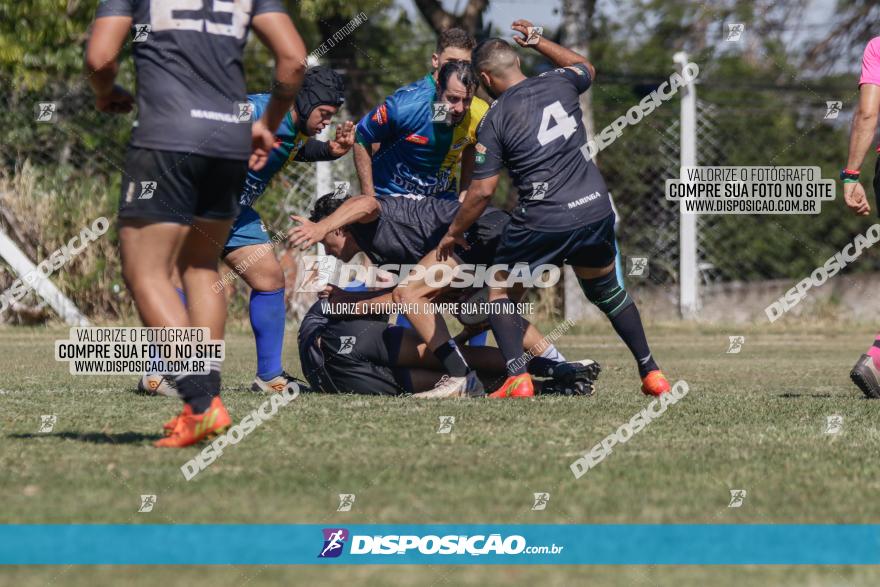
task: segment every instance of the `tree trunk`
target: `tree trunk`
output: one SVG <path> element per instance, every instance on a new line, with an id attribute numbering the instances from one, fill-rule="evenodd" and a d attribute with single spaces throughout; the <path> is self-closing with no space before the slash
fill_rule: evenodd
<path id="1" fill-rule="evenodd" d="M 483 15 L 489 4 L 489 0 L 469 0 L 464 10 L 461 14 L 450 13 L 443 8 L 441 2 L 437 0 L 415 0 L 415 5 L 437 35 L 450 27 L 457 26 L 462 28 L 474 36 L 483 29 Z"/>

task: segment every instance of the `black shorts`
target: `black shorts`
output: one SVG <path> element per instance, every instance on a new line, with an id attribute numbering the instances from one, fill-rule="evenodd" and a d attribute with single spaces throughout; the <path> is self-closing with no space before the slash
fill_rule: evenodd
<path id="1" fill-rule="evenodd" d="M 194 217 L 217 220 L 234 219 L 239 213 L 238 202 L 247 172 L 247 161 L 224 159 L 194 154 L 140 148 L 129 146 L 125 159 L 118 214 L 120 218 L 142 219 L 183 224 L 191 224 Z"/>
<path id="2" fill-rule="evenodd" d="M 496 251 L 504 233 L 507 228 L 511 218 L 509 213 L 501 210 L 495 210 L 479 217 L 472 227 L 466 232 L 465 237 L 471 248 L 467 250 L 461 249 L 457 251 L 459 257 L 466 263 L 477 265 L 493 265 Z"/>
<path id="3" fill-rule="evenodd" d="M 324 389 L 331 392 L 385 395 L 396 395 L 413 392 L 408 369 L 396 367 L 401 342 L 405 328 L 390 325 L 384 320 L 357 319 L 330 321 L 321 334 L 320 347 L 324 357 L 324 375 L 332 389 Z"/>
<path id="4" fill-rule="evenodd" d="M 534 231 L 517 224 L 510 224 L 504 234 L 496 252 L 495 263 L 513 265 L 523 262 L 528 263 L 532 270 L 543 263 L 561 267 L 564 263 L 572 266 L 594 268 L 606 267 L 614 262 L 617 252 L 614 227 L 616 216 L 612 213 L 603 219 L 569 231 L 559 232 L 544 232 Z"/>

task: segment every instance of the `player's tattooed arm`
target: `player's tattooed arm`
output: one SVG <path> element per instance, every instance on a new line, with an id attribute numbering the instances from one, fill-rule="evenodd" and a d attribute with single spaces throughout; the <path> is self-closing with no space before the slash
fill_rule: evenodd
<path id="1" fill-rule="evenodd" d="M 860 98 L 853 116 L 850 135 L 849 150 L 846 169 L 859 170 L 863 164 L 865 155 L 873 142 L 880 111 L 880 86 L 866 83 L 860 86 Z M 858 181 L 852 182 L 846 181 L 844 185 L 844 201 L 851 210 L 858 215 L 868 215 L 870 211 L 870 206 L 863 186 Z"/>
<path id="2" fill-rule="evenodd" d="M 514 40 L 522 47 L 532 47 L 544 56 L 558 67 L 570 67 L 579 64 L 585 64 L 589 71 L 591 80 L 595 80 L 595 69 L 585 56 L 560 45 L 542 36 L 538 37 L 537 42 L 529 39 L 529 29 L 534 29 L 533 23 L 522 18 L 514 22 L 511 27 L 514 31 L 521 33 L 522 37 L 514 35 Z"/>
<path id="3" fill-rule="evenodd" d="M 343 203 L 339 208 L 319 222 L 315 223 L 301 216 L 291 215 L 291 219 L 301 224 L 292 228 L 288 232 L 288 241 L 290 245 L 305 250 L 324 239 L 327 234 L 354 223 L 367 223 L 377 219 L 381 208 L 378 200 L 372 196 L 360 195 L 351 198 Z"/>
<path id="4" fill-rule="evenodd" d="M 96 107 L 100 112 L 115 113 L 123 113 L 132 111 L 134 99 L 130 93 L 114 83 L 118 70 L 117 57 L 130 31 L 132 18 L 127 16 L 109 16 L 96 19 L 88 44 L 86 55 L 86 66 L 89 73 L 88 81 L 96 96 Z"/>
<path id="5" fill-rule="evenodd" d="M 292 105 L 302 83 L 306 68 L 307 53 L 304 43 L 286 12 L 267 12 L 256 15 L 252 22 L 253 29 L 261 41 L 275 55 L 275 78 L 272 85 L 271 97 L 260 120 L 255 121 L 252 127 L 253 152 L 249 164 L 252 169 L 259 170 L 264 166 L 274 145 L 274 133 Z"/>
<path id="6" fill-rule="evenodd" d="M 442 261 L 450 257 L 454 251 L 455 246 L 460 246 L 466 250 L 470 248 L 464 236 L 465 233 L 481 215 L 486 208 L 497 187 L 499 177 L 497 174 L 488 178 L 472 181 L 462 204 L 455 218 L 437 248 L 437 258 Z"/>
<path id="7" fill-rule="evenodd" d="M 374 196 L 375 192 L 372 177 L 372 152 L 371 145 L 364 145 L 357 141 L 353 147 L 353 156 L 362 194 Z"/>

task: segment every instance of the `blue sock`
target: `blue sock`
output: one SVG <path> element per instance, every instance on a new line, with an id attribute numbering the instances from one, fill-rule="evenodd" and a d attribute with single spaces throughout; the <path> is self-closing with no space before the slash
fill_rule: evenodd
<path id="1" fill-rule="evenodd" d="M 487 343 L 489 331 L 488 330 L 476 335 L 467 341 L 467 345 L 473 347 L 487 346 Z"/>
<path id="2" fill-rule="evenodd" d="M 255 338 L 258 366 L 257 375 L 265 381 L 280 375 L 283 371 L 281 360 L 284 336 L 285 314 L 284 288 L 269 292 L 251 291 L 249 307 L 251 325 Z"/>
<path id="3" fill-rule="evenodd" d="M 179 288 L 175 288 L 178 294 L 180 299 L 185 307 L 187 306 L 187 300 L 186 295 L 183 289 Z"/>

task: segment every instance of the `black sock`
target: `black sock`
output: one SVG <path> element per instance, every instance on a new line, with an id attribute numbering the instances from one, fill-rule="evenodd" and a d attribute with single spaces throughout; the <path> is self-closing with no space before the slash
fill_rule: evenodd
<path id="1" fill-rule="evenodd" d="M 614 329 L 630 350 L 637 362 L 640 376 L 643 377 L 653 370 L 660 369 L 651 354 L 638 310 L 635 304 L 631 304 L 610 320 Z"/>
<path id="2" fill-rule="evenodd" d="M 462 377 L 467 375 L 470 370 L 463 356 L 454 341 L 450 339 L 437 348 L 434 353 L 443 365 L 449 375 L 455 377 Z"/>
<path id="3" fill-rule="evenodd" d="M 219 395 L 221 381 L 220 376 L 219 363 L 214 363 L 209 374 L 188 374 L 176 376 L 176 381 L 179 392 L 185 403 L 190 405 L 194 414 L 202 414 L 209 408 L 213 398 Z"/>
<path id="4" fill-rule="evenodd" d="M 526 369 L 528 361 L 523 350 L 523 340 L 525 329 L 524 321 L 516 311 L 516 304 L 508 298 L 503 298 L 491 303 L 489 314 L 489 322 L 496 340 L 503 355 L 507 366 L 507 372 L 509 376 L 526 373 Z"/>

